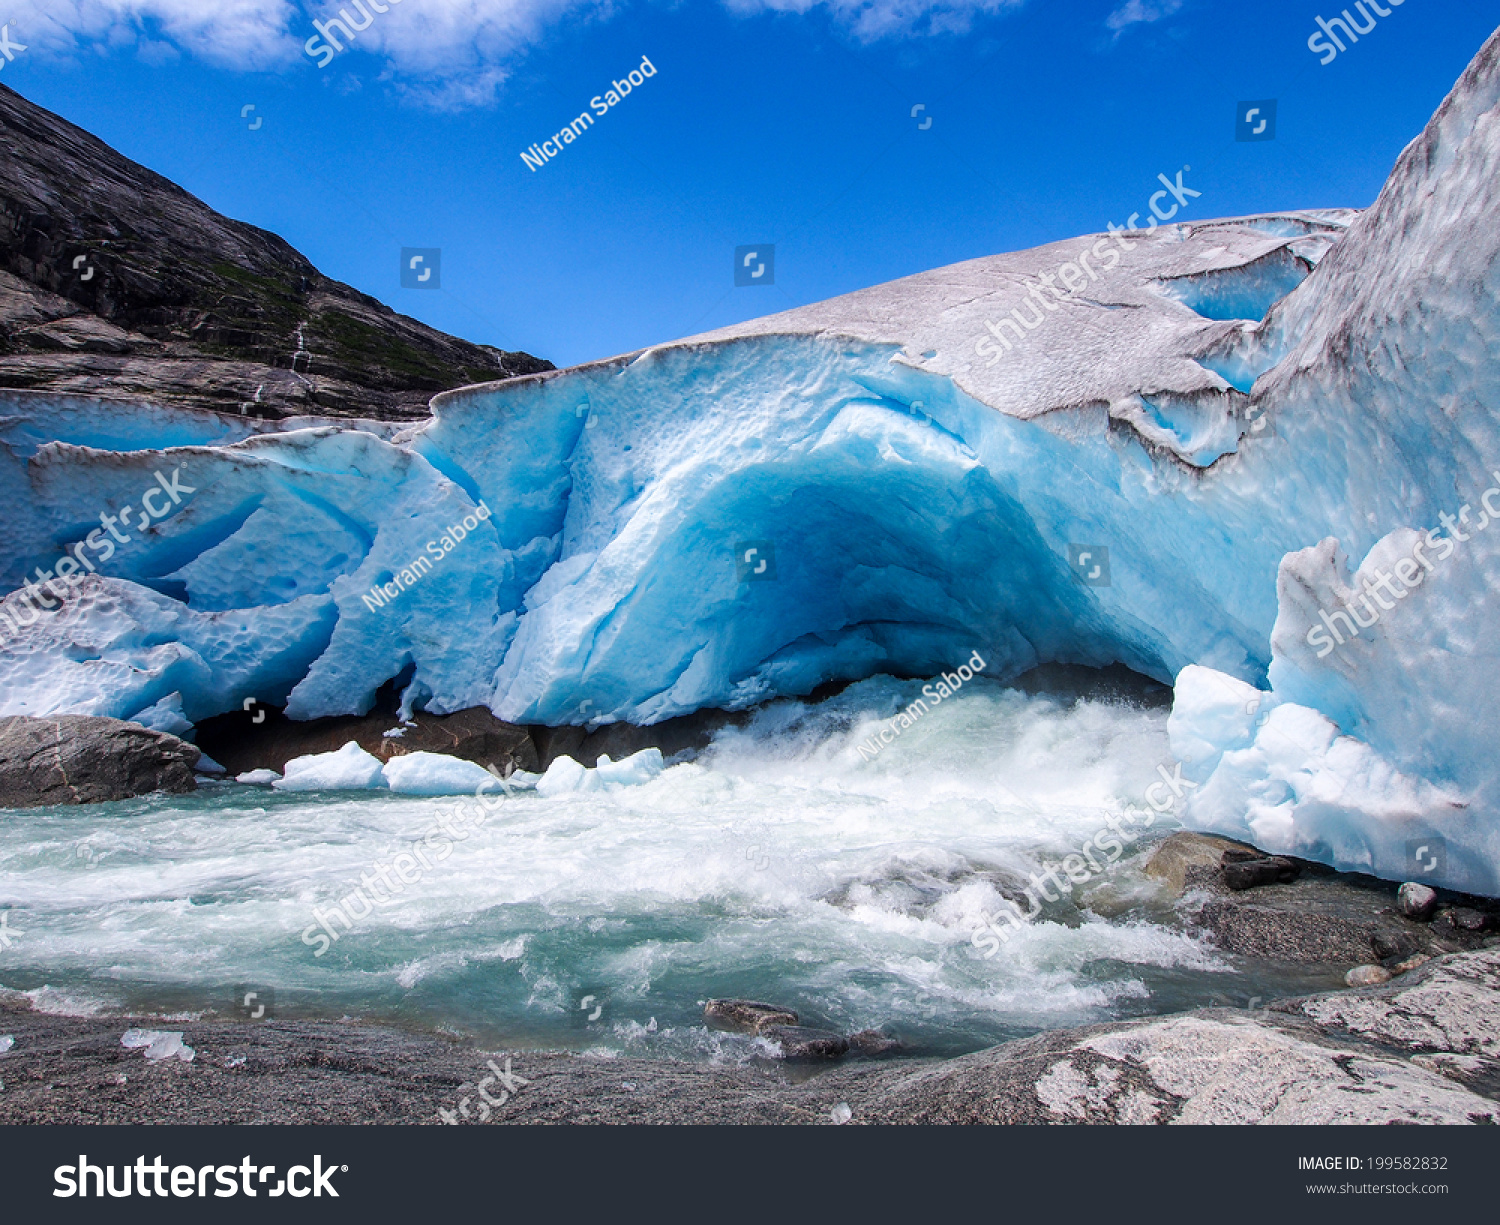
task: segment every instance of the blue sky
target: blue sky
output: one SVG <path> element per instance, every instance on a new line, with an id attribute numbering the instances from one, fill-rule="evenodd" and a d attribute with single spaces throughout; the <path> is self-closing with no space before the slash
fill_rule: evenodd
<path id="1" fill-rule="evenodd" d="M 620 353 L 970 258 L 1098 230 L 1142 208 L 1159 174 L 1191 165 L 1189 220 L 1293 207 L 1364 206 L 1491 30 L 1496 17 L 1471 0 L 1408 0 L 1326 66 L 1306 44 L 1334 0 L 1027 0 L 699 0 L 590 4 L 564 0 L 400 0 L 324 70 L 301 49 L 315 18 L 335 17 L 341 4 L 259 0 L 22 0 L 2 9 L 23 51 L 0 71 L 0 82 L 69 119 L 228 214 L 279 233 L 330 275 L 446 332 L 568 364 Z M 645 56 L 658 72 L 538 171 L 527 168 L 520 151 L 556 132 Z M 401 289 L 398 277 L 401 247 L 442 248 L 441 289 Z M 775 243 L 775 285 L 734 288 L 735 246 Z M 1279 103 L 1274 141 L 1235 141 L 1236 103 L 1273 97 Z"/>

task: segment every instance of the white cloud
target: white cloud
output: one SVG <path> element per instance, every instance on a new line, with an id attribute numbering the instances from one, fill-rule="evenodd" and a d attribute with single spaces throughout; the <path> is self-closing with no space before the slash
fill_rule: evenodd
<path id="1" fill-rule="evenodd" d="M 70 54 L 89 44 L 145 50 L 150 61 L 159 62 L 169 46 L 221 65 L 261 69 L 284 63 L 295 50 L 290 28 L 297 12 L 290 0 L 45 0 L 41 3 L 10 10 L 12 29 L 43 53 Z"/>
<path id="2" fill-rule="evenodd" d="M 510 66 L 522 52 L 542 41 L 548 29 L 566 19 L 571 25 L 611 17 L 616 9 L 612 0 L 404 0 L 405 6 L 378 18 L 360 40 L 376 35 L 374 44 L 366 43 L 366 49 L 378 48 L 389 63 L 388 79 L 406 97 L 440 109 L 463 109 L 489 103 L 510 74 Z M 330 1 L 318 17 L 353 6 L 353 0 Z"/>
<path id="3" fill-rule="evenodd" d="M 825 9 L 864 42 L 895 35 L 964 33 L 971 27 L 975 19 L 1020 6 L 1025 0 L 722 0 L 731 11 L 745 15 L 766 11 L 805 14 L 815 9 Z"/>
<path id="4" fill-rule="evenodd" d="M 341 19 L 356 28 L 351 41 L 338 36 L 347 48 L 325 71 L 353 67 L 368 54 L 386 61 L 385 78 L 405 95 L 436 106 L 455 109 L 488 103 L 508 75 L 508 65 L 561 19 L 584 20 L 610 15 L 613 0 L 382 0 L 383 14 L 372 0 L 330 0 L 295 3 L 290 0 L 44 0 L 12 24 L 45 51 L 71 55 L 90 46 L 123 49 L 133 47 L 158 63 L 168 46 L 217 64 L 248 69 L 274 69 L 316 64 L 303 47 L 316 32 L 312 22 Z"/>
<path id="5" fill-rule="evenodd" d="M 379 77 L 409 99 L 443 109 L 461 109 L 490 103 L 507 78 L 514 61 L 560 23 L 608 19 L 618 9 L 617 0 L 378 0 L 388 11 L 381 13 L 372 0 L 29 0 L 12 20 L 13 28 L 41 52 L 73 57 L 88 49 L 133 52 L 152 64 L 170 60 L 176 50 L 225 67 L 258 70 L 310 66 L 317 62 L 302 49 L 314 32 L 313 22 L 342 18 L 354 26 L 370 18 L 324 72 L 369 71 L 369 54 L 385 61 Z M 963 33 L 979 18 L 1019 6 L 1026 0 L 720 0 L 731 11 L 745 16 L 766 12 L 805 14 L 822 9 L 863 42 L 887 37 Z M 1184 0 L 1130 0 L 1120 14 L 1155 6 L 1174 11 Z"/>
<path id="6" fill-rule="evenodd" d="M 1106 19 L 1106 25 L 1117 37 L 1131 25 L 1152 23 L 1173 15 L 1183 7 L 1185 0 L 1129 0 Z"/>

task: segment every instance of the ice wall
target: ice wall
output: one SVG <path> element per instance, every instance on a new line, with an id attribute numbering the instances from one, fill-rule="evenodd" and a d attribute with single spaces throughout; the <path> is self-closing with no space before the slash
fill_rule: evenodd
<path id="1" fill-rule="evenodd" d="M 1297 501 L 1309 539 L 1280 563 L 1269 694 L 1249 698 L 1259 712 L 1223 722 L 1201 717 L 1207 690 L 1232 714 L 1229 678 L 1195 673 L 1179 683 L 1174 742 L 1202 785 L 1187 813 L 1201 827 L 1262 837 L 1262 844 L 1387 876 L 1422 879 L 1500 894 L 1500 753 L 1500 707 L 1492 696 L 1500 615 L 1500 351 L 1500 228 L 1494 224 L 1500 169 L 1500 38 L 1491 38 L 1422 134 L 1403 153 L 1379 198 L 1304 283 L 1273 310 L 1259 338 L 1267 353 L 1286 351 L 1255 388 L 1314 491 Z"/>
<path id="2" fill-rule="evenodd" d="M 1214 481 L 1099 410 L 1070 412 L 1061 422 L 1024 421 L 979 403 L 948 381 L 893 361 L 891 346 L 807 336 L 745 337 L 655 351 L 625 363 L 447 395 L 430 427 L 390 440 L 360 431 L 312 428 L 218 444 L 124 451 L 52 442 L 24 460 L 38 539 L 11 553 L 13 583 L 155 484 L 157 472 L 178 473 L 192 496 L 118 549 L 56 612 L 41 616 L 0 645 L 7 711 L 86 710 L 126 717 L 179 691 L 190 719 L 237 707 L 250 695 L 305 717 L 367 708 L 380 684 L 404 673 L 410 700 L 438 711 L 485 703 L 506 719 L 559 723 L 611 719 L 652 721 L 706 706 L 738 706 L 877 671 L 930 675 L 981 649 L 994 676 L 1014 675 L 1042 661 L 1121 662 L 1166 679 L 1192 660 L 1251 677 L 1262 674 L 1274 604 L 1270 577 L 1295 534 L 1233 529 L 1263 518 L 1262 494 L 1244 472 Z M 1086 586 L 1070 564 L 1070 544 L 1108 550 L 1109 586 Z M 483 503 L 489 515 L 422 573 L 411 566 Z M 767 578 L 745 576 L 737 545 L 773 558 Z M 1234 535 L 1244 535 L 1233 565 L 1224 565 Z"/>
<path id="3" fill-rule="evenodd" d="M 1191 661 L 1252 678 L 1265 673 L 1278 559 L 1305 539 L 1271 509 L 1280 499 L 1248 396 L 1212 367 L 1255 323 L 1200 315 L 1193 295 L 1265 307 L 1343 232 L 1347 214 L 1310 213 L 1154 228 L 1128 237 L 1092 236 L 943 270 L 713 335 L 567 371 L 439 396 L 431 422 L 410 429 L 297 420 L 284 428 L 156 408 L 16 395 L 0 425 L 0 459 L 10 471 L 0 581 L 17 586 L 132 507 L 128 537 L 103 557 L 86 545 L 62 612 L 23 592 L 0 607 L 0 710 L 38 714 L 70 709 L 129 717 L 172 698 L 193 721 L 257 698 L 301 718 L 367 709 L 380 685 L 401 677 L 406 704 L 441 712 L 483 703 L 516 722 L 653 721 L 707 706 L 735 707 L 881 671 L 928 676 L 982 650 L 992 676 L 1012 676 L 1040 662 L 1123 663 L 1166 680 Z M 1042 292 L 1060 269 L 1101 271 L 1100 249 L 1115 257 L 1088 295 Z M 1000 318 L 1035 321 L 1004 364 L 978 358 L 992 349 Z M 141 500 L 168 477 L 193 493 L 154 520 Z M 1085 551 L 1105 566 L 1086 583 L 1075 561 Z M 760 573 L 747 574 L 741 556 L 753 547 Z"/>

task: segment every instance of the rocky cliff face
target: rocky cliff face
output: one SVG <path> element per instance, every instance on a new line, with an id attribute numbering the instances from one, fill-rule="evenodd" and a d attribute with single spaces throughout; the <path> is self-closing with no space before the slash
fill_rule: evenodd
<path id="1" fill-rule="evenodd" d="M 120 398 L 137 397 L 273 419 L 304 414 L 410 420 L 426 417 L 429 397 L 452 387 L 552 369 L 545 360 L 460 341 L 412 320 L 341 283 L 330 280 L 278 236 L 222 216 L 166 179 L 130 161 L 91 136 L 0 85 L 0 387 Z"/>

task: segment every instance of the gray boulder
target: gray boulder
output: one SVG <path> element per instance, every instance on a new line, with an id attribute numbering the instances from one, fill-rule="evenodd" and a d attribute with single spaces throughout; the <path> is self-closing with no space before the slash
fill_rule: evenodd
<path id="1" fill-rule="evenodd" d="M 1225 882 L 1231 890 L 1240 891 L 1294 881 L 1301 872 L 1294 860 L 1278 856 L 1264 856 L 1256 852 L 1252 857 L 1243 852 L 1231 851 L 1225 853 L 1224 861 L 1221 869 Z"/>
<path id="2" fill-rule="evenodd" d="M 1172 834 L 1157 846 L 1142 870 L 1146 876 L 1160 882 L 1172 896 L 1181 896 L 1187 888 L 1198 883 L 1205 877 L 1218 872 L 1225 854 L 1233 850 L 1249 852 L 1253 856 L 1260 854 L 1245 844 L 1221 837 L 1184 831 Z"/>
<path id="3" fill-rule="evenodd" d="M 179 738 L 118 719 L 76 715 L 63 715 L 44 718 L 19 716 L 0 718 L 0 808 L 21 808 L 105 802 L 160 791 L 181 795 L 197 789 L 193 769 L 201 750 Z"/>
<path id="4" fill-rule="evenodd" d="M 769 1026 L 796 1026 L 800 1017 L 794 1010 L 766 1003 L 739 999 L 709 999 L 704 1008 L 705 1019 L 710 1027 L 721 1030 L 749 1034 L 760 1034 Z"/>
<path id="5" fill-rule="evenodd" d="M 1357 988 L 1382 984 L 1390 980 L 1393 976 L 1390 970 L 1378 965 L 1366 964 L 1351 969 L 1345 976 L 1345 981 L 1348 986 Z"/>
<path id="6" fill-rule="evenodd" d="M 782 1059 L 794 1060 L 836 1059 L 846 1054 L 850 1048 L 849 1040 L 842 1035 L 831 1031 L 795 1025 L 768 1025 L 760 1031 L 762 1036 L 778 1045 Z"/>
<path id="7" fill-rule="evenodd" d="M 1419 920 L 1430 918 L 1436 907 L 1438 896 L 1435 890 L 1425 885 L 1415 882 L 1407 882 L 1402 884 L 1398 892 L 1398 903 L 1402 912 L 1406 917 Z"/>

